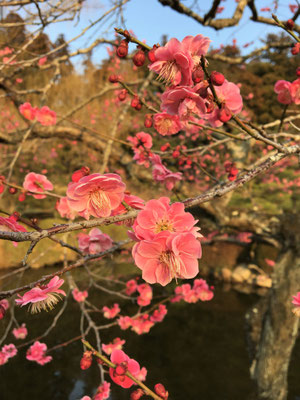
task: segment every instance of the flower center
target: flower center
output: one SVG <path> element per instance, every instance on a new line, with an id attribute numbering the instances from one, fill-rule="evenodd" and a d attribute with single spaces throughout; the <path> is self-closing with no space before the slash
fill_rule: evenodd
<path id="1" fill-rule="evenodd" d="M 155 233 L 158 233 L 164 231 L 169 231 L 171 232 L 175 231 L 172 224 L 169 220 L 165 219 L 163 219 L 157 222 L 156 221 L 155 229 Z"/>
<path id="2" fill-rule="evenodd" d="M 169 61 L 165 62 L 160 71 L 159 74 L 158 78 L 168 84 L 172 83 L 174 81 L 175 77 L 179 70 L 175 60 L 171 60 L 173 61 Z"/>
<path id="3" fill-rule="evenodd" d="M 174 253 L 171 251 L 165 251 L 160 254 L 160 256 L 159 261 L 166 266 L 170 270 L 172 277 L 176 279 L 178 277 L 180 277 L 181 266 L 180 259 L 176 257 Z"/>
<path id="4" fill-rule="evenodd" d="M 93 207 L 94 208 L 102 213 L 104 210 L 104 214 L 106 210 L 111 208 L 111 204 L 109 198 L 105 192 L 101 190 L 97 189 L 90 193 L 90 201 Z"/>

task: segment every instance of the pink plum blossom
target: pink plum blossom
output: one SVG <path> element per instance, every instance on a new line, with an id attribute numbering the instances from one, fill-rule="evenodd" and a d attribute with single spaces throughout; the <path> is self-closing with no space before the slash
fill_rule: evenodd
<path id="1" fill-rule="evenodd" d="M 56 204 L 56 208 L 62 218 L 66 218 L 69 219 L 74 220 L 77 214 L 77 212 L 70 208 L 67 198 L 68 197 L 63 197 L 59 199 Z"/>
<path id="2" fill-rule="evenodd" d="M 136 318 L 132 319 L 131 330 L 138 334 L 139 335 L 146 333 L 148 333 L 153 326 L 154 326 L 154 322 L 149 319 L 149 315 L 147 314 L 142 314 L 144 315 L 140 315 Z"/>
<path id="3" fill-rule="evenodd" d="M 164 304 L 160 304 L 158 308 L 159 309 L 154 310 L 154 311 L 151 317 L 150 316 L 150 321 L 153 322 L 162 322 L 164 318 L 167 313 L 167 309 L 165 305 Z"/>
<path id="4" fill-rule="evenodd" d="M 98 388 L 96 393 L 93 399 L 96 400 L 104 400 L 109 398 L 110 396 L 110 388 L 111 384 L 105 381 L 98 387 Z"/>
<path id="5" fill-rule="evenodd" d="M 178 133 L 182 128 L 178 115 L 171 115 L 165 112 L 161 113 L 159 113 L 155 114 L 153 118 L 154 122 L 154 127 L 157 131 L 157 132 L 163 136 L 172 135 Z"/>
<path id="6" fill-rule="evenodd" d="M 149 156 L 151 156 L 151 154 L 150 150 L 152 147 L 152 136 L 144 132 L 138 132 L 135 137 L 129 136 L 128 135 L 127 140 L 131 142 L 133 145 L 134 156 L 133 159 L 140 165 L 144 165 L 149 168 Z"/>
<path id="7" fill-rule="evenodd" d="M 138 240 L 144 240 L 142 239 L 151 240 L 159 233 L 166 231 L 170 233 L 176 233 L 191 232 L 196 237 L 201 237 L 202 235 L 198 233 L 199 228 L 195 227 L 195 225 L 198 221 L 189 213 L 184 211 L 184 204 L 177 202 L 170 205 L 170 199 L 167 197 L 162 197 L 157 200 L 151 200 L 147 202 L 145 208 L 138 215 L 133 226 L 134 232 Z"/>
<path id="8" fill-rule="evenodd" d="M 126 282 L 126 288 L 125 293 L 129 296 L 134 293 L 136 292 L 138 285 L 135 279 L 132 279 Z"/>
<path id="9" fill-rule="evenodd" d="M 127 371 L 129 372 L 134 376 L 140 373 L 140 367 L 138 362 L 134 360 L 129 358 L 122 350 L 114 350 L 111 355 L 111 362 L 115 364 L 117 368 L 109 368 L 109 373 L 112 380 L 117 384 L 124 388 L 130 388 L 134 383 L 134 381 L 125 375 Z"/>
<path id="10" fill-rule="evenodd" d="M 213 287 L 209 287 L 206 281 L 202 279 L 196 279 L 194 282 L 193 289 L 190 284 L 185 284 L 176 287 L 175 292 L 176 294 L 172 301 L 173 302 L 177 302 L 183 300 L 189 303 L 195 303 L 199 301 L 199 300 L 204 301 L 208 301 L 212 299 L 214 295 L 213 292 Z"/>
<path id="11" fill-rule="evenodd" d="M 107 306 L 104 306 L 102 309 L 104 317 L 108 319 L 111 319 L 115 317 L 121 311 L 119 306 L 116 302 L 112 308 L 108 308 Z"/>
<path id="12" fill-rule="evenodd" d="M 106 344 L 102 344 L 102 349 L 106 354 L 110 355 L 113 351 L 117 349 L 122 350 L 124 343 L 125 345 L 125 340 L 121 340 L 120 338 L 115 338 L 112 343 Z"/>
<path id="13" fill-rule="evenodd" d="M 180 119 L 184 120 L 188 119 L 195 114 L 201 116 L 206 113 L 206 106 L 204 101 L 202 97 L 197 93 L 198 85 L 194 87 L 182 86 L 168 89 L 162 94 L 161 99 L 162 100 L 161 109 L 169 114 L 174 115 L 179 115 Z"/>
<path id="14" fill-rule="evenodd" d="M 133 257 L 137 266 L 142 270 L 142 276 L 145 281 L 151 284 L 155 283 L 159 283 L 163 286 L 167 285 L 173 278 L 192 279 L 198 274 L 198 258 L 201 258 L 201 244 L 192 233 L 177 233 L 171 234 L 168 232 L 161 232 L 155 236 L 153 240 L 143 240 L 135 244 L 133 248 Z"/>
<path id="15" fill-rule="evenodd" d="M 36 117 L 37 107 L 32 107 L 30 103 L 29 102 L 23 103 L 25 104 L 20 105 L 19 110 L 20 112 L 24 117 L 25 118 L 29 120 L 34 120 Z"/>
<path id="16" fill-rule="evenodd" d="M 97 228 L 93 228 L 88 234 L 81 233 L 78 235 L 79 249 L 83 252 L 90 254 L 94 254 L 102 252 L 111 248 L 113 243 L 113 242 L 109 235 L 105 234 L 101 230 Z"/>
<path id="17" fill-rule="evenodd" d="M 17 354 L 17 350 L 14 344 L 7 344 L 9 345 L 4 345 L 1 350 L 2 353 L 6 354 L 8 358 L 12 358 L 13 357 Z"/>
<path id="18" fill-rule="evenodd" d="M 274 87 L 275 94 L 276 93 L 278 94 L 277 99 L 280 103 L 285 104 L 289 104 L 293 103 L 293 98 L 291 92 L 291 83 L 287 81 L 283 80 L 278 80 L 280 81 L 277 81 Z"/>
<path id="19" fill-rule="evenodd" d="M 161 159 L 159 155 L 155 154 L 152 155 L 151 160 L 153 166 L 152 173 L 153 179 L 157 182 L 159 182 L 164 183 L 167 190 L 172 190 L 176 183 L 178 181 L 182 179 L 182 173 L 180 172 L 173 172 L 165 167 L 163 164 Z"/>
<path id="20" fill-rule="evenodd" d="M 194 68 L 197 67 L 200 62 L 201 58 L 201 56 L 206 54 L 208 50 L 210 43 L 210 39 L 200 34 L 199 34 L 194 37 L 192 36 L 187 36 L 182 40 L 182 44 L 185 49 L 191 54 L 193 60 L 194 66 Z"/>
<path id="21" fill-rule="evenodd" d="M 297 296 L 293 296 L 293 299 L 292 304 L 296 307 L 292 310 L 293 312 L 296 316 L 300 317 L 300 292 L 299 292 L 295 295 Z"/>
<path id="22" fill-rule="evenodd" d="M 127 316 L 122 316 L 118 318 L 117 322 L 121 329 L 124 330 L 125 330 L 132 326 L 132 321 L 133 321 L 131 317 Z"/>
<path id="23" fill-rule="evenodd" d="M 0 366 L 6 364 L 9 359 L 8 355 L 5 353 L 1 351 L 0 352 Z"/>
<path id="24" fill-rule="evenodd" d="M 14 328 L 12 332 L 16 339 L 25 339 L 28 333 L 25 323 L 24 323 L 18 328 Z"/>
<path id="25" fill-rule="evenodd" d="M 36 117 L 37 121 L 41 123 L 41 125 L 46 126 L 51 126 L 56 124 L 56 115 L 55 111 L 51 110 L 50 110 L 48 106 L 44 106 L 40 109 L 37 109 L 36 113 Z"/>
<path id="26" fill-rule="evenodd" d="M 144 381 L 146 380 L 147 373 L 147 369 L 144 367 L 141 368 L 139 373 L 135 375 L 136 379 L 138 379 L 138 380 L 143 382 Z"/>
<path id="27" fill-rule="evenodd" d="M 299 103 L 300 105 L 300 79 L 296 79 L 298 80 L 293 81 L 290 88 L 290 92 L 294 103 L 298 105 Z"/>
<path id="28" fill-rule="evenodd" d="M 26 359 L 30 361 L 34 361 L 41 365 L 43 365 L 51 361 L 53 357 L 49 356 L 46 356 L 47 346 L 45 343 L 40 343 L 39 341 L 35 341 L 33 345 L 28 349 L 26 355 Z"/>
<path id="29" fill-rule="evenodd" d="M 30 192 L 40 192 L 49 191 L 53 190 L 53 184 L 49 181 L 45 175 L 39 174 L 33 172 L 29 172 L 25 177 L 23 184 L 24 189 L 28 191 L 29 193 L 27 194 L 31 194 Z M 32 194 L 32 196 L 37 199 L 42 199 L 46 198 L 46 195 L 42 194 Z"/>
<path id="30" fill-rule="evenodd" d="M 67 191 L 67 197 L 70 208 L 76 211 L 86 219 L 89 219 L 90 215 L 98 218 L 110 216 L 113 209 L 118 208 L 124 197 L 125 185 L 122 181 L 120 176 L 116 174 L 101 174 L 95 173 L 81 178 L 78 182 L 72 183 L 74 182 L 69 183 Z"/>
<path id="31" fill-rule="evenodd" d="M 0 301 L 0 320 L 4 318 L 6 311 L 9 307 L 9 301 L 8 303 L 7 299 L 3 299 L 1 300 Z M 0 225 L 0 230 L 2 230 L 1 226 Z"/>
<path id="32" fill-rule="evenodd" d="M 79 291 L 78 288 L 75 288 L 74 290 L 73 288 L 72 295 L 75 301 L 80 302 L 84 302 L 85 300 L 88 296 L 88 292 L 86 290 L 82 291 Z"/>
<path id="33" fill-rule="evenodd" d="M 64 280 L 58 278 L 60 277 L 56 276 L 51 279 L 49 283 L 45 285 L 41 285 L 34 288 L 27 292 L 23 296 L 17 295 L 20 297 L 15 301 L 18 305 L 22 306 L 30 304 L 31 312 L 34 313 L 39 312 L 43 309 L 47 311 L 53 309 L 54 305 L 61 299 L 61 295 L 66 296 L 66 293 L 62 290 L 58 288 L 64 284 Z"/>
<path id="34" fill-rule="evenodd" d="M 17 223 L 16 217 L 13 215 L 9 217 L 1 217 L 0 215 L 0 231 L 17 232 L 27 232 L 26 228 L 21 225 Z M 13 244 L 16 248 L 17 245 L 17 242 L 13 242 Z"/>
<path id="35" fill-rule="evenodd" d="M 142 285 L 138 285 L 137 290 L 139 292 L 139 296 L 138 297 L 137 302 L 139 306 L 146 306 L 150 304 L 153 296 L 153 292 L 151 286 L 147 284 L 140 284 Z"/>

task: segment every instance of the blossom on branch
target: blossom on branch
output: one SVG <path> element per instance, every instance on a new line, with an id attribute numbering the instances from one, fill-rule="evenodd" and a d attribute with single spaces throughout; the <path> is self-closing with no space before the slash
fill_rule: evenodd
<path id="1" fill-rule="evenodd" d="M 53 190 L 53 184 L 49 181 L 45 175 L 39 174 L 33 172 L 29 172 L 25 177 L 23 184 L 24 189 L 28 191 L 29 193 L 28 194 L 33 196 L 36 199 L 42 199 L 46 198 L 46 194 L 33 194 L 29 192 L 39 192 L 49 191 Z"/>
<path id="2" fill-rule="evenodd" d="M 126 372 L 130 372 L 134 376 L 140 373 L 140 367 L 138 362 L 134 360 L 129 358 L 122 350 L 114 350 L 111 355 L 111 362 L 116 364 L 116 368 L 109 367 L 109 373 L 112 380 L 117 384 L 124 388 L 130 388 L 134 384 L 135 384 L 133 380 L 126 376 Z"/>
<path id="3" fill-rule="evenodd" d="M 105 306 L 102 308 L 103 314 L 105 318 L 110 319 L 114 318 L 117 314 L 119 314 L 121 310 L 120 309 L 119 305 L 116 302 L 112 308 Z"/>
<path id="4" fill-rule="evenodd" d="M 180 172 L 173 172 L 165 167 L 163 164 L 161 159 L 159 155 L 155 154 L 152 155 L 151 160 L 153 166 L 152 173 L 153 179 L 157 182 L 162 182 L 164 183 L 167 190 L 172 190 L 176 183 L 176 182 L 181 180 L 182 178 L 182 173 Z"/>
<path id="5" fill-rule="evenodd" d="M 40 343 L 39 341 L 35 341 L 33 345 L 28 349 L 26 355 L 26 359 L 30 361 L 34 361 L 41 365 L 43 365 L 51 361 L 53 357 L 49 356 L 46 356 L 47 349 L 47 345 L 44 343 Z"/>
<path id="6" fill-rule="evenodd" d="M 18 328 L 14 328 L 12 332 L 16 339 L 25 339 L 28 333 L 25 323 L 24 323 Z"/>
<path id="7" fill-rule="evenodd" d="M 113 243 L 113 242 L 109 235 L 105 234 L 101 230 L 97 228 L 93 228 L 89 233 L 89 234 L 80 233 L 78 236 L 79 249 L 83 252 L 89 254 L 94 254 L 102 252 L 111 248 Z"/>
<path id="8" fill-rule="evenodd" d="M 114 350 L 119 349 L 117 350 L 122 350 L 124 343 L 125 345 L 125 340 L 122 340 L 118 337 L 114 339 L 112 343 L 104 344 L 102 344 L 102 349 L 106 354 L 110 355 Z"/>
<path id="9" fill-rule="evenodd" d="M 42 310 L 52 310 L 61 298 L 60 294 L 61 295 L 66 296 L 66 294 L 63 290 L 59 289 L 63 284 L 64 280 L 58 278 L 60 277 L 56 276 L 51 279 L 49 283 L 45 285 L 41 285 L 32 289 L 24 294 L 23 296 L 17 295 L 20 297 L 15 300 L 18 305 L 22 306 L 30 304 L 30 308 L 32 313 L 36 313 Z"/>

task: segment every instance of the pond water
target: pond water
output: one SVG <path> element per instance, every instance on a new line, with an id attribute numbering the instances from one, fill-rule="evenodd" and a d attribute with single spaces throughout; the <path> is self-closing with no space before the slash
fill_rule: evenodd
<path id="1" fill-rule="evenodd" d="M 148 334 L 138 335 L 131 331 L 122 331 L 118 326 L 101 332 L 102 343 L 107 343 L 118 337 L 126 340 L 124 351 L 148 369 L 146 384 L 150 387 L 159 382 L 163 383 L 170 393 L 170 400 L 229 400 L 254 399 L 254 385 L 249 376 L 249 361 L 246 342 L 245 321 L 245 313 L 258 299 L 258 295 L 249 295 L 232 290 L 226 292 L 221 286 L 216 288 L 213 301 L 190 304 L 182 302 L 168 305 L 168 313 L 163 322 L 155 325 Z M 81 371 L 79 364 L 82 353 L 82 344 L 78 341 L 64 347 L 52 351 L 53 361 L 44 366 L 26 360 L 25 356 L 28 346 L 19 349 L 19 354 L 0 368 L 0 400 L 26 399 L 61 400 L 78 400 L 84 395 L 93 395 L 99 383 L 99 369 L 94 361 L 89 370 Z M 70 297 L 64 315 L 48 337 L 40 340 L 50 348 L 79 334 L 80 314 L 77 303 Z M 32 315 L 23 310 L 15 309 L 18 322 L 26 322 L 29 332 L 28 341 L 44 332 L 51 323 L 52 318 L 62 306 L 62 301 L 52 312 Z M 300 344 L 298 339 L 293 355 L 289 373 L 289 400 L 300 400 L 300 377 L 299 372 Z M 128 400 L 132 389 L 123 389 L 112 383 L 112 391 L 110 400 Z M 100 308 L 106 303 L 107 294 L 90 293 L 90 300 Z M 10 333 L 5 343 L 21 344 Z M 0 327 L 0 335 L 4 331 L 5 324 L 2 320 Z M 91 334 L 87 339 L 95 345 L 95 338 Z M 117 299 L 110 299 L 110 305 Z"/>

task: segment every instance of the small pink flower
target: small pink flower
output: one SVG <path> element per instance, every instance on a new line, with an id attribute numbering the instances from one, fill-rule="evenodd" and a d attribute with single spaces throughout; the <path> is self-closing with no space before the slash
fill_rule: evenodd
<path id="1" fill-rule="evenodd" d="M 179 233 L 171 234 L 168 232 L 162 232 L 155 236 L 153 240 L 143 240 L 135 244 L 133 248 L 133 257 L 137 266 L 142 270 L 142 276 L 145 281 L 151 284 L 155 283 L 159 283 L 163 286 L 167 285 L 173 278 L 191 279 L 198 274 L 198 258 L 201 258 L 201 244 L 192 233 Z"/>
<path id="2" fill-rule="evenodd" d="M 140 373 L 140 367 L 137 361 L 131 359 L 121 350 L 114 350 L 111 355 L 111 362 L 116 364 L 116 368 L 109 368 L 109 373 L 112 380 L 117 384 L 124 388 L 129 388 L 135 383 L 130 378 L 125 375 L 127 371 L 131 373 L 134 377 L 135 376 Z"/>
<path id="3" fill-rule="evenodd" d="M 88 235 L 87 234 L 81 233 L 78 235 L 79 249 L 83 252 L 90 254 L 94 254 L 102 252 L 111 248 L 113 243 L 112 239 L 106 234 L 102 233 L 101 229 L 96 228 L 92 228 Z"/>
<path id="4" fill-rule="evenodd" d="M 167 313 L 167 309 L 165 305 L 161 304 L 160 304 L 158 308 L 159 309 L 154 310 L 154 311 L 151 317 L 150 316 L 150 321 L 153 322 L 162 322 L 164 318 Z"/>
<path id="5" fill-rule="evenodd" d="M 152 155 L 151 160 L 153 166 L 152 173 L 153 179 L 157 182 L 162 182 L 164 183 L 167 190 L 172 190 L 175 185 L 177 181 L 182 180 L 182 173 L 180 172 L 176 172 L 176 173 L 171 171 L 164 166 L 161 159 L 159 155 L 155 154 Z"/>
<path id="6" fill-rule="evenodd" d="M 36 113 L 36 117 L 37 121 L 41 123 L 41 125 L 46 126 L 51 126 L 56 124 L 56 112 L 51 110 L 50 110 L 48 106 L 43 106 L 42 108 L 37 110 Z"/>
<path id="7" fill-rule="evenodd" d="M 40 192 L 49 191 L 53 190 L 53 186 L 51 182 L 48 180 L 46 176 L 41 174 L 37 174 L 33 172 L 29 172 L 25 177 L 23 184 L 24 189 L 26 189 L 29 193 L 27 194 L 31 194 L 30 192 Z M 37 199 L 41 199 L 46 198 L 46 195 L 42 194 L 32 194 L 32 196 Z"/>
<path id="8" fill-rule="evenodd" d="M 19 110 L 22 115 L 27 119 L 29 120 L 33 120 L 36 118 L 37 108 L 35 107 L 33 108 L 30 103 L 27 102 L 21 105 L 20 104 Z"/>
<path id="9" fill-rule="evenodd" d="M 121 177 L 116 174 L 101 174 L 95 173 L 82 178 L 77 182 L 73 183 L 69 183 L 67 191 L 67 197 L 70 208 L 75 210 L 81 214 L 85 219 L 89 219 L 90 215 L 98 218 L 110 216 L 112 211 L 118 207 L 124 198 L 125 184 L 122 182 Z"/>
<path id="10" fill-rule="evenodd" d="M 137 288 L 137 283 L 135 279 L 132 279 L 126 282 L 126 288 L 125 293 L 129 296 L 135 292 L 136 292 Z"/>
<path id="11" fill-rule="evenodd" d="M 0 366 L 6 364 L 9 359 L 8 355 L 5 353 L 1 351 L 0 352 Z"/>
<path id="12" fill-rule="evenodd" d="M 132 321 L 133 321 L 131 317 L 127 316 L 121 316 L 117 321 L 118 324 L 122 330 L 125 330 L 132 326 Z"/>
<path id="13" fill-rule="evenodd" d="M 111 384 L 105 381 L 98 387 L 96 394 L 93 399 L 96 400 L 104 400 L 109 398 L 110 396 L 110 388 Z"/>
<path id="14" fill-rule="evenodd" d="M 295 308 L 292 310 L 293 312 L 296 316 L 300 317 L 300 292 L 298 292 L 295 297 L 294 295 L 293 298 L 292 304 L 295 305 Z"/>
<path id="15" fill-rule="evenodd" d="M 47 57 L 41 57 L 38 62 L 39 67 L 40 66 L 44 65 L 47 61 Z"/>
<path id="16" fill-rule="evenodd" d="M 291 83 L 287 81 L 283 80 L 278 80 L 280 81 L 277 81 L 274 87 L 274 91 L 278 94 L 277 99 L 280 103 L 285 104 L 289 104 L 293 103 L 293 98 L 291 92 Z"/>
<path id="17" fill-rule="evenodd" d="M 146 333 L 148 333 L 153 326 L 154 326 L 154 322 L 149 319 L 149 315 L 148 314 L 144 314 L 139 316 L 138 317 L 133 319 L 132 322 L 131 330 L 140 335 Z"/>
<path id="18" fill-rule="evenodd" d="M 3 319 L 6 313 L 6 311 L 9 307 L 9 302 L 5 299 L 1 300 L 0 301 L 0 320 Z M 4 230 L 3 229 L 0 224 L 0 230 Z"/>
<path id="19" fill-rule="evenodd" d="M 117 350 L 122 350 L 124 343 L 125 345 L 125 340 L 121 340 L 120 338 L 115 338 L 112 343 L 107 344 L 102 344 L 102 349 L 106 354 L 110 355 L 114 350 L 119 349 Z"/>
<path id="20" fill-rule="evenodd" d="M 149 165 L 149 158 L 151 154 L 150 150 L 152 146 L 152 136 L 144 132 L 138 132 L 135 137 L 129 136 L 128 135 L 127 140 L 131 142 L 133 145 L 134 157 L 133 159 L 140 165 L 145 165 L 147 168 Z"/>
<path id="21" fill-rule="evenodd" d="M 105 318 L 111 319 L 115 317 L 121 311 L 119 306 L 116 302 L 112 308 L 109 308 L 106 306 L 103 307 L 102 310 L 104 314 L 103 314 Z"/>
<path id="22" fill-rule="evenodd" d="M 139 241 L 144 239 L 148 240 L 152 240 L 158 233 L 166 231 L 170 233 L 178 233 L 189 232 L 193 233 L 195 237 L 201 237 L 202 235 L 198 233 L 199 228 L 193 226 L 198 222 L 192 215 L 184 210 L 184 204 L 177 202 L 170 205 L 170 199 L 167 197 L 162 197 L 157 200 L 151 200 L 147 202 L 145 208 L 138 215 L 133 226 L 134 232 Z"/>
<path id="23" fill-rule="evenodd" d="M 198 299 L 202 301 L 210 301 L 214 296 L 213 290 L 212 292 L 213 286 L 209 287 L 206 281 L 202 279 L 196 279 L 194 282 L 193 289 L 197 295 Z"/>
<path id="24" fill-rule="evenodd" d="M 53 309 L 54 305 L 61 299 L 60 293 L 61 294 L 66 297 L 66 293 L 62 290 L 58 288 L 63 285 L 64 281 L 57 276 L 53 277 L 48 284 L 39 286 L 34 288 L 27 292 L 23 296 L 17 295 L 20 297 L 15 301 L 18 305 L 22 306 L 26 305 L 30 303 L 30 308 L 32 313 L 40 312 L 43 309 L 47 311 Z"/>
<path id="25" fill-rule="evenodd" d="M 300 79 L 297 79 L 291 83 L 290 92 L 294 103 L 298 105 L 299 103 L 300 105 Z"/>
<path id="26" fill-rule="evenodd" d="M 30 361 L 36 361 L 38 364 L 43 365 L 51 361 L 52 357 L 50 356 L 46 356 L 47 346 L 45 343 L 40 343 L 39 341 L 35 341 L 33 345 L 28 349 L 26 355 L 26 359 Z"/>
<path id="27" fill-rule="evenodd" d="M 144 381 L 146 380 L 147 373 L 147 369 L 144 367 L 141 368 L 139 373 L 135 375 L 136 379 L 138 379 L 138 380 L 143 382 Z"/>
<path id="28" fill-rule="evenodd" d="M 170 135 L 172 135 L 178 133 L 182 128 L 179 117 L 176 115 L 171 115 L 165 112 L 161 113 L 158 113 L 154 115 L 154 127 L 157 131 L 157 132 L 163 136 Z"/>
<path id="29" fill-rule="evenodd" d="M 14 328 L 12 332 L 16 339 L 25 339 L 28 333 L 25 323 L 24 323 L 18 328 Z"/>
<path id="30" fill-rule="evenodd" d="M 153 296 L 153 292 L 151 286 L 147 284 L 140 284 L 142 285 L 138 285 L 137 290 L 139 292 L 139 296 L 138 297 L 137 302 L 139 306 L 146 306 L 150 304 Z"/>
<path id="31" fill-rule="evenodd" d="M 193 88 L 186 86 L 181 86 L 173 88 L 168 89 L 162 94 L 161 99 L 162 100 L 161 109 L 169 114 L 174 115 L 179 115 L 180 119 L 185 120 L 189 119 L 194 114 L 201 116 L 206 113 L 206 108 L 204 100 L 200 96 L 197 92 L 198 88 L 198 85 Z"/>
<path id="32" fill-rule="evenodd" d="M 17 350 L 14 344 L 7 344 L 9 345 L 4 345 L 1 350 L 2 353 L 6 354 L 8 358 L 12 358 L 13 357 L 17 354 Z"/>
<path id="33" fill-rule="evenodd" d="M 68 202 L 67 197 L 62 197 L 64 198 L 59 199 L 56 204 L 56 208 L 62 218 L 66 218 L 69 219 L 74 220 L 77 214 L 77 212 L 71 209 L 69 206 Z"/>
<path id="34" fill-rule="evenodd" d="M 72 294 L 75 301 L 80 302 L 84 302 L 85 300 L 88 296 L 88 292 L 86 290 L 82 291 L 79 291 L 76 287 L 74 290 L 73 288 Z"/>

